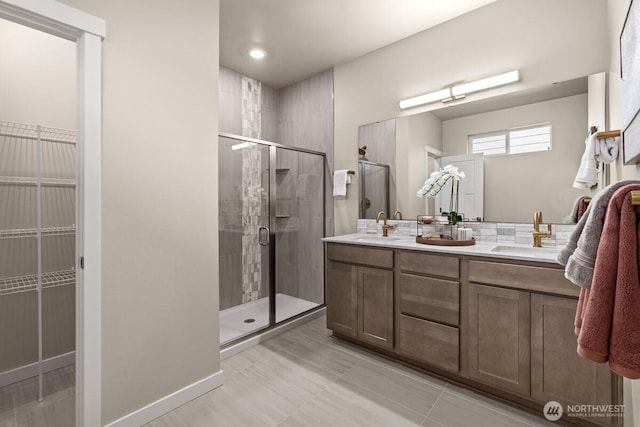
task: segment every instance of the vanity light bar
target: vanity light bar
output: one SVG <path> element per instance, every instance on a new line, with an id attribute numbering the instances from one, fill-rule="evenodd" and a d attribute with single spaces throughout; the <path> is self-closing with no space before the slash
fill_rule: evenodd
<path id="1" fill-rule="evenodd" d="M 399 101 L 399 105 L 401 109 L 410 108 L 416 106 L 430 103 L 443 100 L 452 97 L 451 93 L 450 88 L 446 88 L 438 91 L 426 94 L 421 95 L 411 98 Z"/>
<path id="2" fill-rule="evenodd" d="M 456 99 L 464 98 L 466 94 L 488 89 L 516 82 L 520 80 L 520 74 L 519 70 L 516 70 L 478 80 L 453 86 L 448 88 L 399 101 L 399 105 L 400 109 L 404 109 L 439 101 L 447 102 Z"/>
<path id="3" fill-rule="evenodd" d="M 520 80 L 520 74 L 518 70 L 513 71 L 486 78 L 467 83 L 460 84 L 452 87 L 452 92 L 453 96 L 459 96 L 457 95 L 467 94 L 516 82 Z"/>

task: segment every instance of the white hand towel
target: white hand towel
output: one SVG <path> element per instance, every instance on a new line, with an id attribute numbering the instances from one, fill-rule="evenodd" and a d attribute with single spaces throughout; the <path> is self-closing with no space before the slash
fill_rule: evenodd
<path id="1" fill-rule="evenodd" d="M 599 146 L 597 151 L 597 155 L 600 160 L 605 163 L 611 163 L 616 160 L 619 151 L 617 142 L 612 138 L 608 138 L 604 140 L 599 140 Z"/>
<path id="2" fill-rule="evenodd" d="M 336 170 L 334 173 L 334 181 L 333 196 L 346 196 L 346 191 L 347 193 L 346 187 L 349 182 L 350 184 L 350 178 L 348 175 L 348 170 Z"/>
<path id="3" fill-rule="evenodd" d="M 597 134 L 593 133 L 586 138 L 585 143 L 585 150 L 582 156 L 580 166 L 574 181 L 573 188 L 590 188 L 597 183 L 597 176 L 596 161 L 595 157 L 596 153 Z"/>

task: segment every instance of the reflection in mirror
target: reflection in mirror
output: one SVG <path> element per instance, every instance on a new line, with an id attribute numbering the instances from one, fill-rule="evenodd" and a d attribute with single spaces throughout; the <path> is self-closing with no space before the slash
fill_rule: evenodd
<path id="1" fill-rule="evenodd" d="M 359 195 L 359 218 L 375 219 L 378 211 L 384 211 L 389 219 L 396 208 L 395 161 L 395 119 L 364 125 L 359 127 L 358 137 L 360 190 Z"/>
<path id="2" fill-rule="evenodd" d="M 590 126 L 597 123 L 588 123 L 588 111 L 591 107 L 588 94 L 588 78 L 577 79 L 483 100 L 452 104 L 439 109 L 363 126 L 359 130 L 358 148 L 367 144 L 367 159 L 371 161 L 389 164 L 391 169 L 390 189 L 391 211 L 395 202 L 405 218 L 414 218 L 418 215 L 433 212 L 433 200 L 417 198 L 416 192 L 425 180 L 427 165 L 433 158 L 428 158 L 425 149 L 429 148 L 448 156 L 472 154 L 470 136 L 498 131 L 507 131 L 526 126 L 550 123 L 552 130 L 550 150 L 529 153 L 486 155 L 484 166 L 484 220 L 500 222 L 531 222 L 535 211 L 543 211 L 545 221 L 560 223 L 567 215 L 577 198 L 588 194 L 588 190 L 577 190 L 572 185 L 584 148 L 584 141 Z M 384 147 L 396 146 L 396 152 L 383 160 L 372 158 L 377 149 L 373 140 L 386 140 Z M 384 130 L 383 124 L 395 129 L 395 134 Z"/>
<path id="3" fill-rule="evenodd" d="M 383 211 L 388 214 L 390 212 L 389 187 L 389 165 L 370 162 L 363 160 L 359 160 L 360 192 L 360 218 L 371 219 L 375 219 L 378 212 Z"/>

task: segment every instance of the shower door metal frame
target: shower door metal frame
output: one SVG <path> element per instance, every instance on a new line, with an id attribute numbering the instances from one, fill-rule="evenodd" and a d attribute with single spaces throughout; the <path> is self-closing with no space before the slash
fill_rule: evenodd
<path id="1" fill-rule="evenodd" d="M 315 155 L 321 156 L 323 160 L 322 183 L 323 213 L 322 232 L 322 236 L 326 238 L 326 179 L 324 167 L 326 164 L 326 154 L 321 152 L 303 148 L 290 146 L 283 144 L 227 133 L 219 133 L 217 137 L 222 137 L 235 140 L 246 143 L 252 143 L 269 146 L 269 266 L 269 326 L 258 330 L 247 336 L 244 336 L 224 344 L 225 346 L 234 344 L 261 333 L 279 324 L 323 307 L 326 305 L 326 286 L 325 279 L 323 279 L 323 299 L 324 303 L 318 306 L 278 323 L 276 321 L 276 248 L 277 244 L 276 229 L 277 225 L 276 220 L 276 203 L 277 199 L 276 178 L 277 149 L 283 149 Z M 323 256 L 323 268 L 326 273 L 326 260 Z"/>
<path id="2" fill-rule="evenodd" d="M 365 208 L 366 200 L 366 182 L 364 170 L 365 165 L 384 167 L 386 176 L 385 182 L 386 204 L 386 212 L 385 210 L 387 216 L 391 215 L 390 208 L 390 165 L 384 164 L 363 160 L 358 160 L 360 177 L 360 194 L 361 200 L 359 201 L 360 209 L 360 214 L 359 218 L 366 218 L 366 206 Z"/>

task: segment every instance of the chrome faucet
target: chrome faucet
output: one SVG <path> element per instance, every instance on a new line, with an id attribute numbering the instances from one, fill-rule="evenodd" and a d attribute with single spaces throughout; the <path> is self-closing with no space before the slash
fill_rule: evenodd
<path id="1" fill-rule="evenodd" d="M 534 213 L 534 222 L 533 243 L 533 247 L 542 247 L 541 238 L 550 238 L 552 235 L 551 224 L 547 224 L 548 228 L 548 231 L 540 231 L 540 225 L 542 222 L 542 211 L 538 211 Z"/>
<path id="2" fill-rule="evenodd" d="M 394 213 L 393 218 L 394 220 L 398 219 L 401 220 L 403 219 L 402 214 L 399 210 L 396 210 Z"/>
<path id="3" fill-rule="evenodd" d="M 387 217 L 385 212 L 383 211 L 379 211 L 376 218 L 376 223 L 379 223 L 380 218 L 382 215 L 384 220 L 382 228 L 383 233 L 383 237 L 388 237 L 388 230 L 395 228 L 391 225 L 387 225 Z"/>

